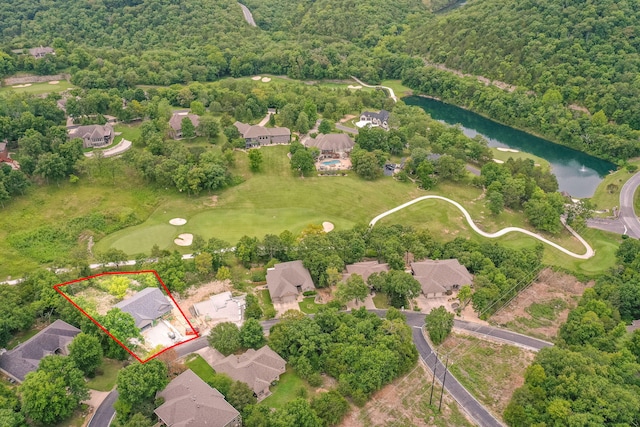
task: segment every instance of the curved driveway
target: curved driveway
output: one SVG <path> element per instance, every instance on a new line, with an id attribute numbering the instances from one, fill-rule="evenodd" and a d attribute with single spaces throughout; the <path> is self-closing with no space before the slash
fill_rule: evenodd
<path id="1" fill-rule="evenodd" d="M 594 256 L 595 252 L 587 242 L 578 234 L 572 229 L 565 224 L 565 226 L 582 244 L 586 249 L 585 255 L 576 254 L 549 240 L 539 235 L 528 230 L 516 227 L 507 227 L 494 233 L 488 233 L 481 230 L 473 221 L 467 210 L 457 202 L 441 196 L 431 195 L 427 195 L 415 199 L 394 208 L 375 217 L 369 224 L 372 227 L 381 219 L 404 208 L 424 200 L 432 199 L 443 200 L 455 206 L 462 212 L 471 228 L 477 233 L 484 237 L 491 238 L 497 238 L 511 232 L 519 232 L 535 238 L 555 248 L 568 255 L 578 259 L 588 259 Z"/>
<path id="2" fill-rule="evenodd" d="M 118 392 L 113 389 L 102 403 L 96 410 L 94 414 L 88 423 L 87 427 L 108 427 L 115 414 L 114 404 L 118 397 Z"/>
<path id="3" fill-rule="evenodd" d="M 125 152 L 131 148 L 132 142 L 123 138 L 122 138 L 120 142 L 116 145 L 108 149 L 100 150 L 104 158 L 113 157 L 119 155 Z M 93 157 L 94 153 L 93 151 L 83 154 L 87 157 Z"/>
<path id="4" fill-rule="evenodd" d="M 632 237 L 639 239 L 640 237 L 640 222 L 634 208 L 634 195 L 637 189 L 640 185 L 640 172 L 638 172 L 627 181 L 623 186 L 620 195 L 620 211 L 619 218 L 626 227 L 626 234 Z"/>

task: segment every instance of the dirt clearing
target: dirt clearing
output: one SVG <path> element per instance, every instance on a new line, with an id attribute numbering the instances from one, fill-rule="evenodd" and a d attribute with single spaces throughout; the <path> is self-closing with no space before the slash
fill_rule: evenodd
<path id="1" fill-rule="evenodd" d="M 522 292 L 506 307 L 490 318 L 490 323 L 521 333 L 551 341 L 555 338 L 561 325 L 566 321 L 569 311 L 576 306 L 580 297 L 586 288 L 593 286 L 593 282 L 584 283 L 572 276 L 564 273 L 556 272 L 548 268 L 541 272 L 538 278 L 532 285 Z"/>
<path id="2" fill-rule="evenodd" d="M 438 349 L 442 357 L 448 353 L 450 371 L 456 378 L 462 384 L 499 419 L 502 419 L 502 414 L 508 403 L 515 389 L 521 386 L 524 382 L 524 372 L 534 358 L 535 352 L 525 350 L 514 346 L 487 341 L 471 336 L 460 334 L 452 333 Z"/>

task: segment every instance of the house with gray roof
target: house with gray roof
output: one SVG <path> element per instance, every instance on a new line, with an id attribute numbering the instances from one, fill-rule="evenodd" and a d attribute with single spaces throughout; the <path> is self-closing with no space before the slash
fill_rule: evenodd
<path id="1" fill-rule="evenodd" d="M 372 112 L 366 111 L 361 114 L 360 119 L 360 123 L 367 123 L 374 127 L 380 127 L 386 130 L 390 129 L 389 128 L 389 119 L 390 113 L 385 110 L 381 110 L 378 112 Z"/>
<path id="2" fill-rule="evenodd" d="M 68 347 L 71 342 L 81 331 L 77 328 L 61 320 L 57 320 L 25 342 L 20 344 L 13 349 L 5 352 L 0 351 L 0 371 L 16 381 L 23 382 L 27 374 L 37 369 L 41 359 L 50 355 L 68 355 Z"/>
<path id="3" fill-rule="evenodd" d="M 321 134 L 314 138 L 310 138 L 305 141 L 305 146 L 310 147 L 317 147 L 320 151 L 322 157 L 340 157 L 348 155 L 354 147 L 355 143 L 347 134 Z"/>
<path id="4" fill-rule="evenodd" d="M 412 273 L 417 281 L 421 284 L 422 293 L 427 297 L 440 297 L 465 285 L 471 285 L 472 281 L 472 276 L 464 266 L 460 264 L 457 259 L 449 259 L 447 260 L 427 260 L 411 263 L 411 267 Z"/>
<path id="5" fill-rule="evenodd" d="M 83 147 L 85 148 L 102 147 L 111 144 L 115 135 L 113 127 L 109 124 L 103 125 L 92 125 L 68 127 L 67 130 L 69 139 L 79 138 L 83 140 Z"/>
<path id="6" fill-rule="evenodd" d="M 55 51 L 53 48 L 40 46 L 41 47 L 30 48 L 29 50 L 29 54 L 33 56 L 35 59 L 39 59 L 44 58 L 47 54 L 55 55 Z"/>
<path id="7" fill-rule="evenodd" d="M 273 302 L 281 304 L 295 302 L 302 292 L 316 290 L 309 272 L 300 260 L 276 264 L 272 268 L 268 268 L 266 276 L 267 286 Z"/>
<path id="8" fill-rule="evenodd" d="M 190 369 L 184 372 L 170 382 L 165 389 L 157 393 L 156 398 L 164 398 L 164 403 L 154 411 L 163 425 L 170 427 L 238 427 L 242 425 L 242 419 L 240 414 L 233 406 L 228 403 L 220 392 L 206 383 Z"/>
<path id="9" fill-rule="evenodd" d="M 182 138 L 182 122 L 184 118 L 188 118 L 196 129 L 196 134 L 198 134 L 199 119 L 199 115 L 192 114 L 186 111 L 177 111 L 179 112 L 174 112 L 172 116 L 169 121 L 169 133 L 172 138 L 177 140 Z"/>
<path id="10" fill-rule="evenodd" d="M 132 297 L 124 300 L 118 303 L 114 306 L 124 312 L 131 314 L 135 321 L 137 327 L 142 330 L 154 325 L 155 320 L 172 311 L 173 307 L 167 296 L 164 295 L 160 289 L 153 287 L 149 287 L 138 292 Z"/>
<path id="11" fill-rule="evenodd" d="M 284 373 L 286 369 L 286 361 L 268 346 L 264 346 L 258 350 L 250 349 L 240 355 L 231 355 L 211 365 L 217 373 L 225 373 L 234 380 L 244 382 L 253 390 L 255 395 L 259 401 L 265 398 L 271 394 L 269 388 L 271 384 L 279 380 L 280 375 Z"/>
<path id="12" fill-rule="evenodd" d="M 246 146 L 247 149 L 274 144 L 286 144 L 290 143 L 291 137 L 291 132 L 288 128 L 282 127 L 277 127 L 269 128 L 257 125 L 251 125 L 236 121 L 234 125 L 245 140 Z"/>
<path id="13" fill-rule="evenodd" d="M 389 268 L 388 264 L 384 263 L 380 263 L 377 261 L 366 261 L 364 262 L 360 262 L 346 266 L 346 272 L 343 276 L 343 280 L 345 281 L 353 274 L 360 275 L 366 284 L 368 278 L 374 273 L 388 272 Z"/>
<path id="14" fill-rule="evenodd" d="M 230 291 L 226 291 L 219 294 L 213 295 L 201 302 L 195 303 L 189 310 L 195 317 L 204 317 L 204 320 L 210 324 L 214 324 L 222 322 L 232 322 L 241 327 L 243 322 L 246 305 L 246 301 L 245 296 L 234 297 Z"/>

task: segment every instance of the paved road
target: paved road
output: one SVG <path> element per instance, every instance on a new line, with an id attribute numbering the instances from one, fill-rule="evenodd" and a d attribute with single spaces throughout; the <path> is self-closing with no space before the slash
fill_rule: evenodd
<path id="1" fill-rule="evenodd" d="M 105 158 L 117 156 L 125 152 L 131 148 L 132 142 L 123 138 L 118 144 L 108 149 L 104 150 L 100 150 Z M 93 152 L 88 152 L 84 154 L 87 157 L 93 157 L 95 151 L 91 151 Z"/>
<path id="2" fill-rule="evenodd" d="M 636 238 L 640 238 L 640 222 L 634 208 L 634 195 L 637 189 L 640 185 L 640 172 L 638 172 L 627 181 L 622 188 L 620 195 L 620 212 L 619 217 L 621 221 L 627 228 L 626 233 L 630 236 Z"/>
<path id="3" fill-rule="evenodd" d="M 615 233 L 620 235 L 625 234 L 628 228 L 619 218 L 608 219 L 604 218 L 591 218 L 586 220 L 587 227 Z"/>
<path id="4" fill-rule="evenodd" d="M 467 164 L 466 163 L 465 168 L 466 170 L 473 174 L 477 176 L 480 176 L 481 174 L 481 170 L 471 165 Z"/>
<path id="5" fill-rule="evenodd" d="M 112 419 L 115 414 L 115 410 L 113 406 L 118 397 L 118 392 L 114 390 L 110 392 L 110 393 L 102 403 L 97 409 L 90 421 L 87 427 L 108 427 Z"/>
<path id="6" fill-rule="evenodd" d="M 369 222 L 369 226 L 372 227 L 381 219 L 409 206 L 424 200 L 432 199 L 441 200 L 450 203 L 460 210 L 471 228 L 477 233 L 486 238 L 496 238 L 511 232 L 518 232 L 537 239 L 572 257 L 579 259 L 587 259 L 591 258 L 595 255 L 595 251 L 591 247 L 584 239 L 563 221 L 563 225 L 582 243 L 586 250 L 585 254 L 576 254 L 536 233 L 517 227 L 506 227 L 494 233 L 488 233 L 482 230 L 475 224 L 467 210 L 459 203 L 445 197 L 433 195 L 429 195 L 416 198 L 408 202 L 387 211 L 377 216 Z"/>
<path id="7" fill-rule="evenodd" d="M 257 26 L 252 15 L 251 11 L 244 5 L 240 3 L 237 3 L 241 6 L 244 17 L 248 24 L 255 27 Z"/>
<path id="8" fill-rule="evenodd" d="M 418 327 L 412 327 L 413 340 L 419 353 L 421 358 L 432 372 L 435 372 L 436 377 L 441 384 L 444 382 L 444 386 L 447 391 L 460 405 L 479 426 L 486 427 L 503 426 L 503 424 L 497 419 L 479 402 L 462 386 L 450 372 L 447 372 L 446 381 L 444 381 L 445 368 L 439 359 L 436 359 L 435 354 L 423 335 L 422 329 Z"/>
<path id="9" fill-rule="evenodd" d="M 342 125 L 343 124 L 337 123 L 335 125 L 336 129 L 346 132 L 354 134 L 358 134 L 358 130 L 357 129 Z"/>
<path id="10" fill-rule="evenodd" d="M 538 351 L 544 348 L 553 346 L 553 343 L 520 334 L 504 329 L 487 326 L 472 322 L 456 319 L 454 322 L 454 327 L 482 337 L 489 337 L 503 342 L 521 347 L 529 350 Z"/>

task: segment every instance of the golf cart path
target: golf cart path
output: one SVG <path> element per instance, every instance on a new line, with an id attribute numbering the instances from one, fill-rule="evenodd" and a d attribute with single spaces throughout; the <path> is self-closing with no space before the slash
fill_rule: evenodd
<path id="1" fill-rule="evenodd" d="M 359 79 L 353 76 L 351 76 L 356 82 L 365 87 L 374 88 L 381 88 L 387 90 L 389 93 L 389 97 L 395 102 L 399 101 L 393 90 L 389 87 L 378 85 L 369 85 L 363 82 Z"/>
<path id="2" fill-rule="evenodd" d="M 475 224 L 467 210 L 459 203 L 445 197 L 433 195 L 419 197 L 385 212 L 375 217 L 368 225 L 372 228 L 380 219 L 421 201 L 432 199 L 442 200 L 451 204 L 458 208 L 463 214 L 471 228 L 477 233 L 484 237 L 491 238 L 497 238 L 511 232 L 519 232 L 537 239 L 544 243 L 549 245 L 572 257 L 579 259 L 591 259 L 596 253 L 589 244 L 576 232 L 563 221 L 563 225 L 577 238 L 586 249 L 586 253 L 582 254 L 577 254 L 568 250 L 561 246 L 539 235 L 528 230 L 517 227 L 506 227 L 494 233 L 488 233 L 482 230 Z"/>

